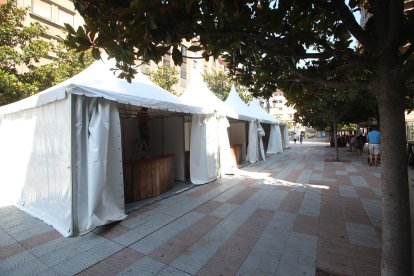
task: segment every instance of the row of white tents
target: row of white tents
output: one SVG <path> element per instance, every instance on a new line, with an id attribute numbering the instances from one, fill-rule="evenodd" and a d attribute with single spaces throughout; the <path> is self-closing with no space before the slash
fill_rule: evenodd
<path id="1" fill-rule="evenodd" d="M 207 87 L 200 76 L 193 76 L 190 86 L 181 97 L 177 97 L 156 85 L 141 74 L 137 74 L 131 83 L 117 78 L 112 72 L 113 60 L 96 62 L 79 74 L 55 86 L 28 98 L 0 108 L 0 206 L 13 204 L 30 214 L 43 220 L 57 229 L 64 236 L 82 235 L 95 227 L 126 218 L 124 196 L 123 163 L 129 154 L 136 127 L 132 114 L 148 109 L 151 118 L 149 122 L 150 146 L 154 155 L 175 154 L 175 179 L 185 181 L 185 150 L 190 152 L 190 180 L 195 184 L 209 183 L 224 173 L 234 173 L 236 168 L 230 150 L 230 144 L 242 144 L 242 158 L 251 163 L 264 159 L 266 155 L 261 137 L 265 135 L 261 123 L 271 125 L 266 153 L 279 153 L 289 146 L 286 124 L 276 120 L 260 107 L 256 99 L 248 106 L 240 99 L 234 87 L 225 102 L 220 101 Z"/>

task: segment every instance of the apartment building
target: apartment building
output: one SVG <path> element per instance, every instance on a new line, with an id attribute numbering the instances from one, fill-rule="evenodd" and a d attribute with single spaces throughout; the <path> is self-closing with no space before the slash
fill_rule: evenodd
<path id="1" fill-rule="evenodd" d="M 67 0 L 17 0 L 16 2 L 19 7 L 26 7 L 29 9 L 25 24 L 37 22 L 39 23 L 47 28 L 47 36 L 43 38 L 54 43 L 59 37 L 64 38 L 66 35 L 66 30 L 64 26 L 65 23 L 69 24 L 73 27 L 76 28 L 84 23 L 83 19 L 75 10 L 73 1 Z M 1 1 L 4 3 L 10 0 Z"/>
<path id="2" fill-rule="evenodd" d="M 301 127 L 300 124 L 294 121 L 294 115 L 296 111 L 294 108 L 286 105 L 287 100 L 284 96 L 284 92 L 278 88 L 274 94 L 267 100 L 262 98 L 259 99 L 261 106 L 265 109 L 275 118 L 283 121 L 287 123 L 289 130 L 293 130 L 294 127 L 297 126 L 297 128 Z"/>

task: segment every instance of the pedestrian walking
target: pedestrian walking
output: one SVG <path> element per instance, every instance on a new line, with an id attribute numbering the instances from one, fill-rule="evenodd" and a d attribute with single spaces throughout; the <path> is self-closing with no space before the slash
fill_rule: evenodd
<path id="1" fill-rule="evenodd" d="M 370 157 L 369 162 L 371 167 L 373 163 L 376 167 L 378 164 L 378 160 L 380 152 L 380 133 L 377 129 L 377 126 L 373 126 L 372 130 L 368 133 L 367 137 L 369 153 Z"/>

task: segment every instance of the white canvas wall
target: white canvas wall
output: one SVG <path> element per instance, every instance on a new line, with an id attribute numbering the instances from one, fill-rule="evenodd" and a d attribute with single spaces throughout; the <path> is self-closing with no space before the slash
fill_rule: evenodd
<path id="1" fill-rule="evenodd" d="M 72 218 L 71 147 L 71 129 L 70 124 L 71 120 L 70 103 L 69 99 L 63 99 L 49 104 L 15 113 L 0 116 L 0 205 L 15 204 L 26 212 L 43 220 L 47 223 L 53 225 L 58 231 L 67 236 L 72 233 Z"/>
<path id="2" fill-rule="evenodd" d="M 75 113 L 73 117 L 74 137 L 72 144 L 74 148 L 73 161 L 73 181 L 72 185 L 73 193 L 72 199 L 73 203 L 73 231 L 74 235 L 86 233 L 98 226 L 125 219 L 124 200 L 121 129 L 117 104 L 102 98 L 89 98 L 82 96 L 73 96 Z"/>

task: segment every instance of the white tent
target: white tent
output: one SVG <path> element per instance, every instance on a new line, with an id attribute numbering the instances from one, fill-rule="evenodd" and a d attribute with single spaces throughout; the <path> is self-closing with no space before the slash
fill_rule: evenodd
<path id="1" fill-rule="evenodd" d="M 266 153 L 270 154 L 271 153 L 276 153 L 283 152 L 283 140 L 281 132 L 280 127 L 284 128 L 286 125 L 285 123 L 275 119 L 260 106 L 259 102 L 255 99 L 253 99 L 250 104 L 249 107 L 256 115 L 261 123 L 270 124 L 270 128 L 269 141 Z"/>
<path id="2" fill-rule="evenodd" d="M 238 114 L 229 106 L 216 97 L 208 88 L 199 73 L 192 74 L 192 77 L 189 86 L 180 97 L 182 99 L 189 104 L 193 104 L 208 110 L 209 115 L 193 115 L 191 129 L 190 160 L 191 164 L 190 171 L 190 179 L 193 184 L 204 184 L 213 181 L 220 175 L 233 173 L 235 165 L 231 156 L 230 147 L 227 129 L 230 125 L 226 117 L 237 118 Z"/>
<path id="3" fill-rule="evenodd" d="M 139 76 L 129 84 L 124 80 L 117 79 L 110 71 L 111 62 L 97 61 L 81 73 L 64 82 L 26 99 L 0 108 L 0 196 L 1 206 L 12 204 L 43 220 L 57 229 L 64 236 L 83 234 L 98 226 L 125 218 L 120 125 L 118 103 L 177 112 L 201 114 L 205 112 L 202 108 L 188 105 L 181 100 Z"/>
<path id="4" fill-rule="evenodd" d="M 247 157 L 251 156 L 248 161 L 252 163 L 256 162 L 258 159 L 258 150 L 257 146 L 258 138 L 256 137 L 258 133 L 257 123 L 254 122 L 257 120 L 255 114 L 245 103 L 240 97 L 236 90 L 234 86 L 232 86 L 231 90 L 225 102 L 227 104 L 233 108 L 238 114 L 238 119 L 249 122 L 248 128 L 248 132 L 249 142 L 246 149 L 245 143 L 248 143 L 244 137 L 246 132 L 245 127 L 231 128 L 231 131 L 235 132 L 235 134 L 231 136 L 231 140 L 233 140 L 237 143 L 242 144 L 242 151 L 247 151 Z M 252 138 L 254 141 L 250 142 Z"/>

